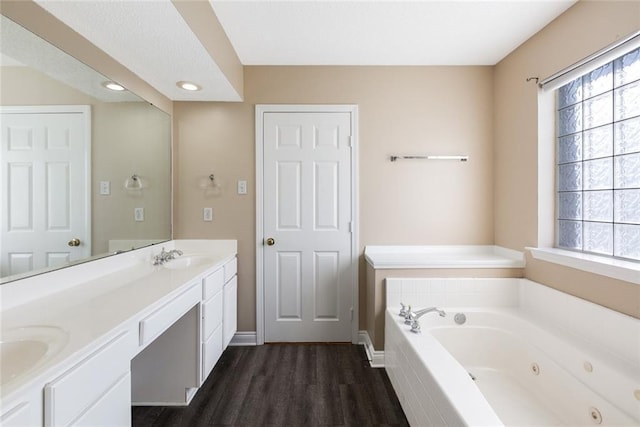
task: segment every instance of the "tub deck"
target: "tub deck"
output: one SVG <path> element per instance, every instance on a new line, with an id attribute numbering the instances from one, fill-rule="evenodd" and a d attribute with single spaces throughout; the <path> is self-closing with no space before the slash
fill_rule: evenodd
<path id="1" fill-rule="evenodd" d="M 419 279 L 398 279 L 388 282 L 388 301 L 414 303 L 414 307 L 438 306 L 448 312 L 446 318 L 427 314 L 419 320 L 423 331 L 419 334 L 411 333 L 393 305 L 386 310 L 387 343 L 385 347 L 386 369 L 412 425 L 485 425 L 540 426 L 640 425 L 640 320 L 607 309 L 524 279 L 515 286 L 510 282 L 464 279 L 447 279 L 447 286 L 429 279 L 422 291 Z M 465 313 L 467 321 L 460 325 L 454 321 L 455 313 Z M 443 298 L 439 291 L 444 288 L 457 290 Z M 456 305 L 432 304 L 438 297 L 440 302 L 456 302 Z"/>

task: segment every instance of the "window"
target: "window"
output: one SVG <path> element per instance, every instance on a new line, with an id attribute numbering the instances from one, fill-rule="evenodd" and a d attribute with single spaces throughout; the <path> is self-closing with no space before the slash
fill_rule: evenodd
<path id="1" fill-rule="evenodd" d="M 617 257 L 640 261 L 640 47 L 564 85 L 557 90 L 557 227 L 556 232 L 557 246 L 561 248 Z"/>

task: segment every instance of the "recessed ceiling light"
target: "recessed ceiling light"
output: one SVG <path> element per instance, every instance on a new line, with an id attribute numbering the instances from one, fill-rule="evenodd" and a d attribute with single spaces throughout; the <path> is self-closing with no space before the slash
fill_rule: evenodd
<path id="1" fill-rule="evenodd" d="M 182 89 L 184 90 L 191 91 L 197 91 L 202 90 L 200 86 L 194 83 L 186 81 L 179 81 L 181 82 L 177 82 L 177 86 Z"/>
<path id="2" fill-rule="evenodd" d="M 124 87 L 114 82 L 110 81 L 106 81 L 101 84 L 104 86 L 104 87 L 113 91 L 124 91 L 125 89 Z"/>

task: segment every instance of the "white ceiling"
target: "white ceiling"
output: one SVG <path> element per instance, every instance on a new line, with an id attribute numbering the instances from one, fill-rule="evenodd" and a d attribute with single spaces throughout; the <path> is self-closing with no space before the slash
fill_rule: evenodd
<path id="1" fill-rule="evenodd" d="M 240 96 L 236 92 L 179 13 L 169 0 L 35 0 L 38 4 L 76 31 L 170 99 L 184 101 L 197 100 L 241 101 Z M 193 81 L 203 88 L 198 92 L 190 92 L 180 89 L 175 85 L 179 81 Z"/>
<path id="2" fill-rule="evenodd" d="M 215 11 L 242 63 L 246 65 L 494 65 L 572 5 L 577 0 L 509 0 L 487 1 L 482 0 L 364 1 L 264 1 L 210 0 Z"/>
<path id="3" fill-rule="evenodd" d="M 210 2 L 232 45 L 244 65 L 494 65 L 578 0 L 453 0 L 391 1 L 297 0 L 282 1 L 260 0 L 198 0 Z M 170 0 L 35 0 L 43 7 L 149 83 L 171 100 L 238 101 L 239 97 Z M 203 91 L 191 93 L 180 90 L 174 85 L 181 80 L 194 81 L 203 87 Z"/>

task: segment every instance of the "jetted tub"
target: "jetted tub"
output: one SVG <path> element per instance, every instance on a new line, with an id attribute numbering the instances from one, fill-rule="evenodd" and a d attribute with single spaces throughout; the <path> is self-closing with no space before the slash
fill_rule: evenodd
<path id="1" fill-rule="evenodd" d="M 414 334 L 398 315 L 398 307 L 387 307 L 385 361 L 387 371 L 411 425 L 528 426 L 549 426 L 640 425 L 640 321 L 561 293 L 521 278 L 514 288 L 519 294 L 517 306 L 443 308 L 448 314 L 443 318 L 432 312 L 420 318 L 422 333 Z M 629 343 L 618 345 L 615 338 L 607 342 L 607 333 L 618 334 Z M 604 329 L 588 338 L 576 332 L 581 329 L 588 334 L 589 328 Z M 554 317 L 553 310 L 564 310 L 565 326 Z M 455 323 L 456 313 L 463 313 L 467 320 L 462 324 Z M 580 326 L 579 316 L 586 316 L 586 328 Z M 539 304 L 550 314 L 541 316 Z M 532 296 L 533 302 L 526 301 L 526 295 Z M 598 336 L 604 337 L 601 343 L 597 341 Z"/>

